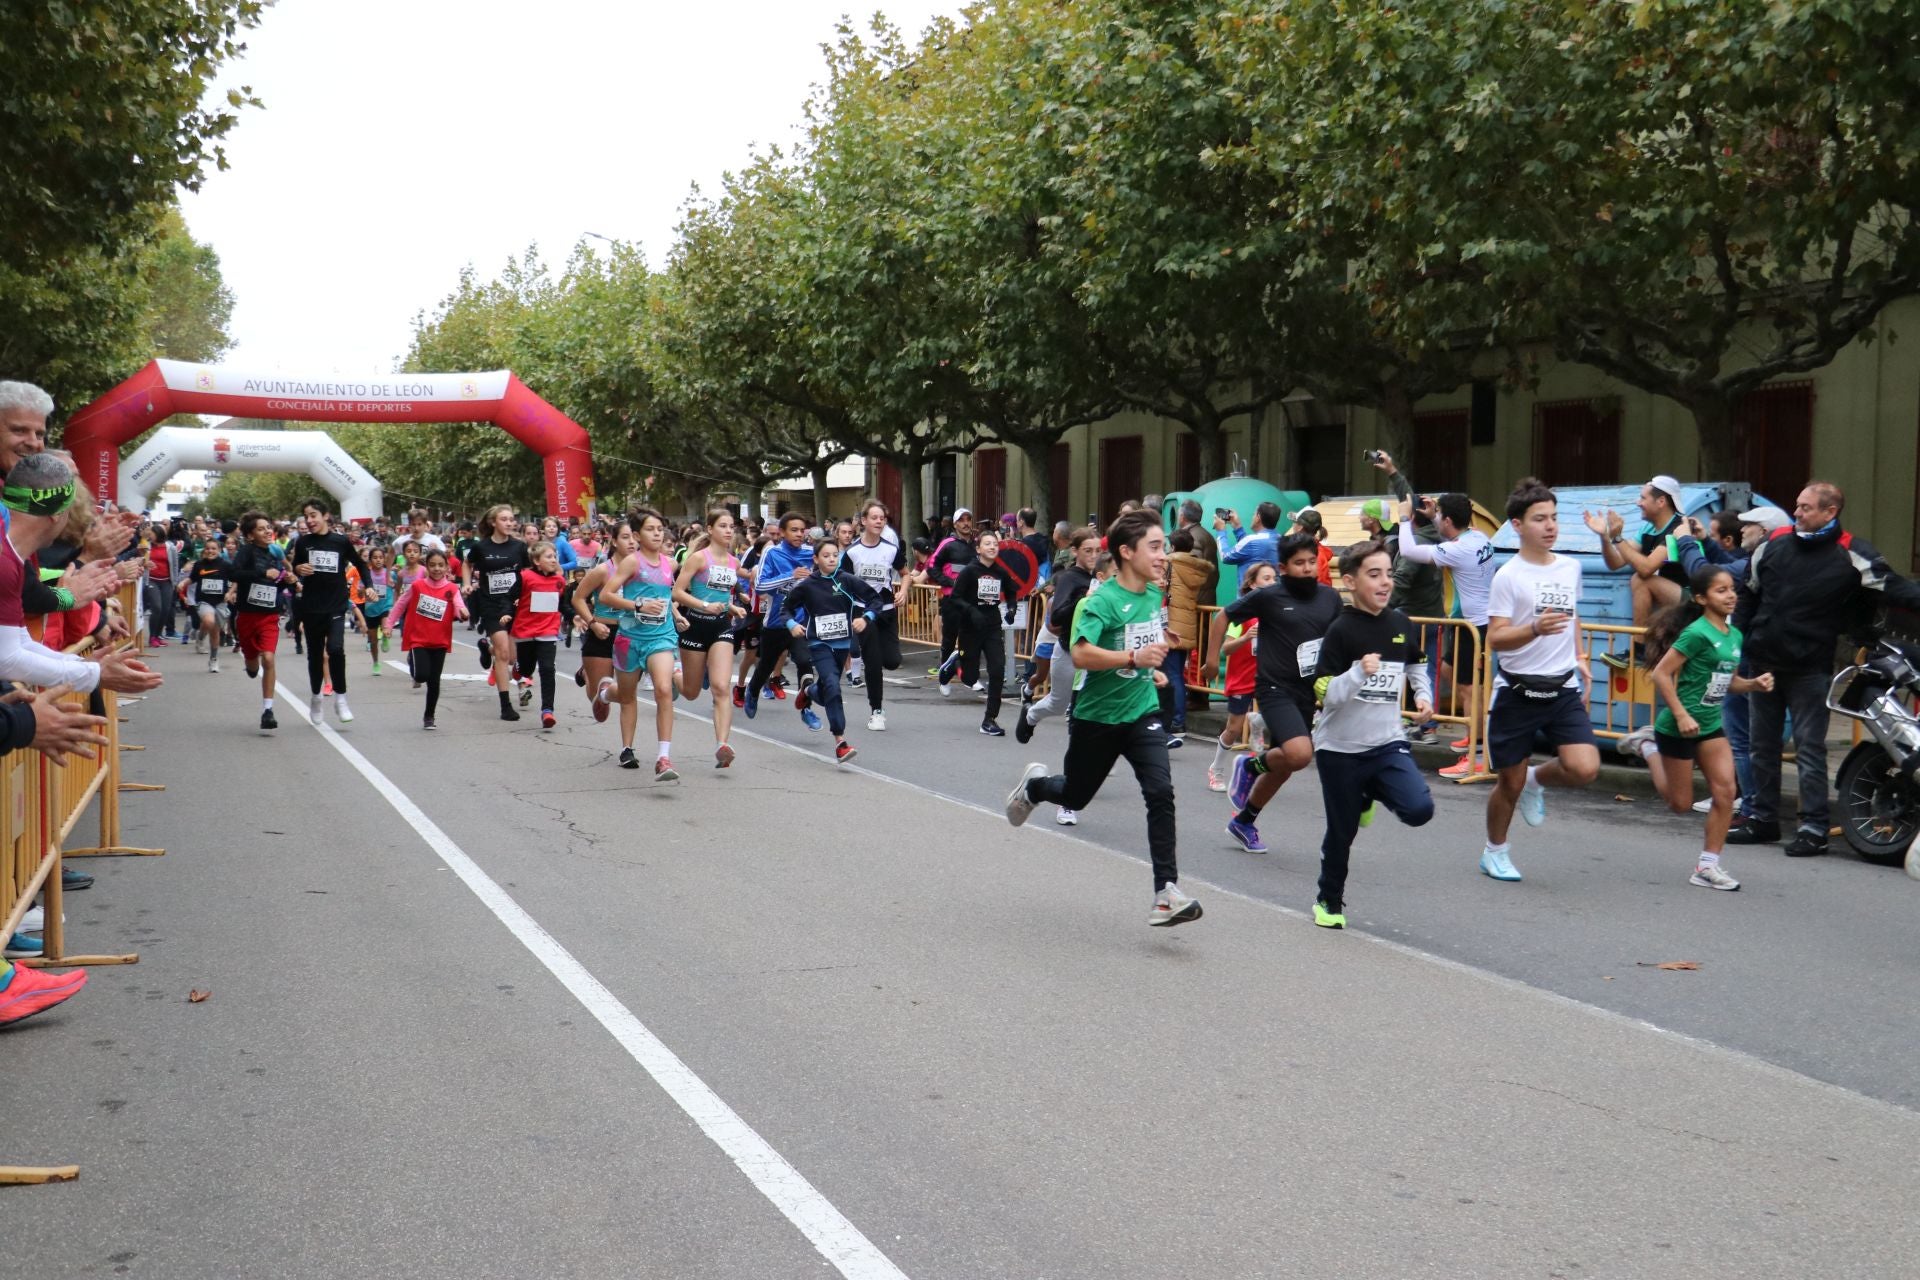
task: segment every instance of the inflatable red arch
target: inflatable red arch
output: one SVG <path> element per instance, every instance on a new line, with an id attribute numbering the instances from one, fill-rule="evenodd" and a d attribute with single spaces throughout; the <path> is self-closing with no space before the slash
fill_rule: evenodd
<path id="1" fill-rule="evenodd" d="M 436 374 L 400 373 L 360 379 L 336 376 L 308 379 L 158 359 L 72 416 L 66 424 L 63 446 L 72 453 L 86 483 L 101 501 L 118 498 L 119 448 L 152 425 L 177 412 L 316 422 L 492 422 L 540 456 L 544 463 L 548 515 L 585 515 L 594 495 L 590 440 L 587 431 L 537 395 L 509 371 Z"/>

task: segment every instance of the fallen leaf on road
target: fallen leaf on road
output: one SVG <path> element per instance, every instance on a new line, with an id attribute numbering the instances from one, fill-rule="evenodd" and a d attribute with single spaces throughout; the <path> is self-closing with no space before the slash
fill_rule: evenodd
<path id="1" fill-rule="evenodd" d="M 210 996 L 211 992 L 206 990 L 198 989 L 194 989 L 189 992 L 188 1001 L 191 1003 L 198 1003 L 206 1001 Z"/>
<path id="2" fill-rule="evenodd" d="M 1606 981 L 1610 981 L 1614 980 L 1613 976 L 1609 975 L 1605 975 L 1602 980 Z"/>
<path id="3" fill-rule="evenodd" d="M 1654 967 L 1662 970 L 1675 971 L 1695 971 L 1701 967 L 1699 962 L 1688 960 L 1652 963 L 1654 962 L 1636 962 L 1639 967 Z"/>
<path id="4" fill-rule="evenodd" d="M 1621 803 L 1634 803 L 1636 798 L 1625 794 L 1615 794 L 1614 801 Z"/>

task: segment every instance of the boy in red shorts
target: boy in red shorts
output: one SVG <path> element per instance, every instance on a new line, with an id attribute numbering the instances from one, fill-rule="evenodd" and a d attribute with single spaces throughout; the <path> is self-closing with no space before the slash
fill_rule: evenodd
<path id="1" fill-rule="evenodd" d="M 260 512 L 247 512 L 238 523 L 243 545 L 234 557 L 228 601 L 234 611 L 234 626 L 249 677 L 260 675 L 264 702 L 259 724 L 263 731 L 278 729 L 274 713 L 275 659 L 279 637 L 279 601 L 281 586 L 287 574 L 282 552 L 273 545 L 273 524 Z"/>

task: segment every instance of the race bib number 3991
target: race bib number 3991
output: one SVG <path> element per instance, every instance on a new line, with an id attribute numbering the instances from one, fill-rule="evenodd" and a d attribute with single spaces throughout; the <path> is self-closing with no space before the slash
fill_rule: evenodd
<path id="1" fill-rule="evenodd" d="M 1721 669 L 1711 674 L 1702 696 L 1703 706 L 1715 706 L 1723 703 L 1729 691 L 1735 673 L 1729 669 Z"/>

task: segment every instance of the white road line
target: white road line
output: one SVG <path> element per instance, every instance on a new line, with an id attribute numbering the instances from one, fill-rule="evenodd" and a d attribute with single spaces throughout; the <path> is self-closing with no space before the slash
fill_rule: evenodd
<path id="1" fill-rule="evenodd" d="M 328 725 L 322 724 L 316 731 L 360 773 L 514 936 L 594 1016 L 700 1128 L 841 1274 L 851 1280 L 906 1280 L 905 1274 L 710 1088 L 597 979 L 491 878 L 392 781 Z M 279 696 L 294 706 L 301 705 L 283 685 L 276 686 Z"/>

